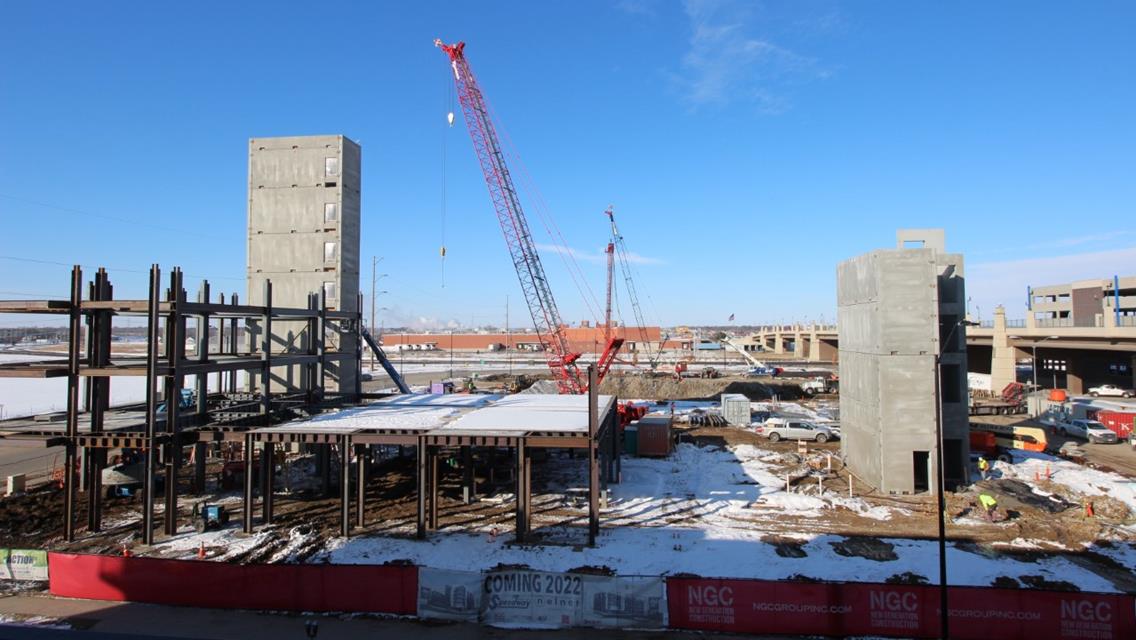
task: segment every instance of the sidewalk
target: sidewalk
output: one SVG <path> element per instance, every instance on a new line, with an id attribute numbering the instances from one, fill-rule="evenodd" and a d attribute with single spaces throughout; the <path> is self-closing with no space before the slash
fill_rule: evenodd
<path id="1" fill-rule="evenodd" d="M 140 637 L 209 639 L 306 638 L 305 623 L 309 620 L 318 621 L 318 639 L 358 638 L 365 636 L 384 638 L 421 638 L 429 640 L 454 640 L 549 637 L 601 640 L 666 638 L 679 633 L 665 631 L 649 632 L 585 629 L 574 629 L 555 631 L 508 630 L 461 623 L 428 622 L 406 619 L 384 619 L 360 616 L 310 615 L 193 608 L 172 606 L 56 598 L 46 595 L 19 594 L 0 598 L 0 615 L 6 620 L 21 620 L 34 617 L 57 619 L 71 625 L 72 629 L 92 632 L 89 637 L 104 640 L 123 640 Z M 0 624 L 0 640 L 30 640 L 83 637 L 88 635 Z"/>

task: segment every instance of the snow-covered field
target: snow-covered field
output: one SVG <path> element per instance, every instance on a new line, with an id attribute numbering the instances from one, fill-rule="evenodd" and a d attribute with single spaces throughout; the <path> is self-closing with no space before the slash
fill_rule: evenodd
<path id="1" fill-rule="evenodd" d="M 683 444 L 669 460 L 634 458 L 623 461 L 623 482 L 613 486 L 612 500 L 602 515 L 603 528 L 596 548 L 579 545 L 512 545 L 507 534 L 498 534 L 488 528 L 464 525 L 459 531 L 441 531 L 422 541 L 399 537 L 368 537 L 331 540 L 313 560 L 340 563 L 382 563 L 398 559 L 436 568 L 475 571 L 485 570 L 500 564 L 524 564 L 538 570 L 563 571 L 586 566 L 607 566 L 622 575 L 668 575 L 687 573 L 716 577 L 785 578 L 796 575 L 835 580 L 881 581 L 908 572 L 934 580 L 938 570 L 937 543 L 933 540 L 882 538 L 872 544 L 894 559 L 871 559 L 844 552 L 844 536 L 809 533 L 806 525 L 791 533 L 754 513 L 776 517 L 819 518 L 834 509 L 847 509 L 869 519 L 886 520 L 898 511 L 832 492 L 819 496 L 784 492 L 784 480 L 773 471 L 779 454 L 744 445 L 727 450 Z M 956 585 L 989 585 L 998 577 L 1040 576 L 1047 580 L 1066 580 L 1087 591 L 1117 591 L 1111 582 L 1088 569 L 1059 556 L 1019 558 L 971 545 L 951 545 L 948 551 L 949 580 Z M 1100 551 L 1131 567 L 1136 555 L 1129 546 Z M 1103 474 L 1092 481 L 1116 492 L 1128 481 L 1113 474 Z M 795 541 L 795 553 L 787 554 L 767 538 Z M 1032 475 L 1030 460 L 1012 472 Z M 1039 548 L 1024 540 L 1013 546 L 1024 549 Z M 1070 482 L 1085 479 L 1068 471 Z"/>

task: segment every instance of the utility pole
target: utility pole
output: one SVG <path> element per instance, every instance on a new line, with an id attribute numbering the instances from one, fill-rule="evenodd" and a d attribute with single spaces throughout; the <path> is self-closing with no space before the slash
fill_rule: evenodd
<path id="1" fill-rule="evenodd" d="M 377 261 L 378 261 L 377 257 L 373 256 L 372 261 L 372 267 L 371 308 L 369 330 L 373 333 L 375 325 L 375 301 Z M 373 350 L 371 350 L 370 368 L 373 372 L 375 363 L 375 355 Z"/>

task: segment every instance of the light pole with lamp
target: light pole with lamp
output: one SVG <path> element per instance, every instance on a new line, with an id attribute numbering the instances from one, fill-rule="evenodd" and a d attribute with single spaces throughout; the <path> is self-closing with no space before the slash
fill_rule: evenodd
<path id="1" fill-rule="evenodd" d="M 940 594 L 940 637 L 944 639 L 949 638 L 949 618 L 947 580 L 946 545 L 946 503 L 945 499 L 944 442 L 942 427 L 942 385 L 941 366 L 945 348 L 952 343 L 952 339 L 960 326 L 977 326 L 977 322 L 963 320 L 955 323 L 940 346 L 935 358 L 934 372 L 936 391 L 936 435 L 937 462 L 936 467 L 936 483 L 938 522 L 939 580 Z"/>
<path id="2" fill-rule="evenodd" d="M 1041 343 L 1050 340 L 1059 339 L 1061 336 L 1048 336 L 1039 340 L 1033 339 L 1032 349 L 1031 370 L 1032 368 L 1031 381 L 1035 391 L 1039 387 L 1037 375 L 1037 346 Z M 1007 339 L 1016 340 L 1023 339 L 1023 336 L 1011 335 Z M 1056 375 L 1054 378 L 1054 389 L 1056 386 Z"/>

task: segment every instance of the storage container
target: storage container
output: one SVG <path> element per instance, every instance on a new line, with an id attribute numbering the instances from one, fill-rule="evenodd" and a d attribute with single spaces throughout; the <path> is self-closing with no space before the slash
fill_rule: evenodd
<path id="1" fill-rule="evenodd" d="M 721 399 L 721 413 L 729 425 L 748 427 L 751 423 L 750 412 L 750 404 L 749 400 L 745 395 L 739 394 L 722 394 Z"/>
<path id="2" fill-rule="evenodd" d="M 670 415 L 656 414 L 650 414 L 638 421 L 638 437 L 637 441 L 638 455 L 645 456 L 666 457 L 672 452 L 672 423 Z"/>

